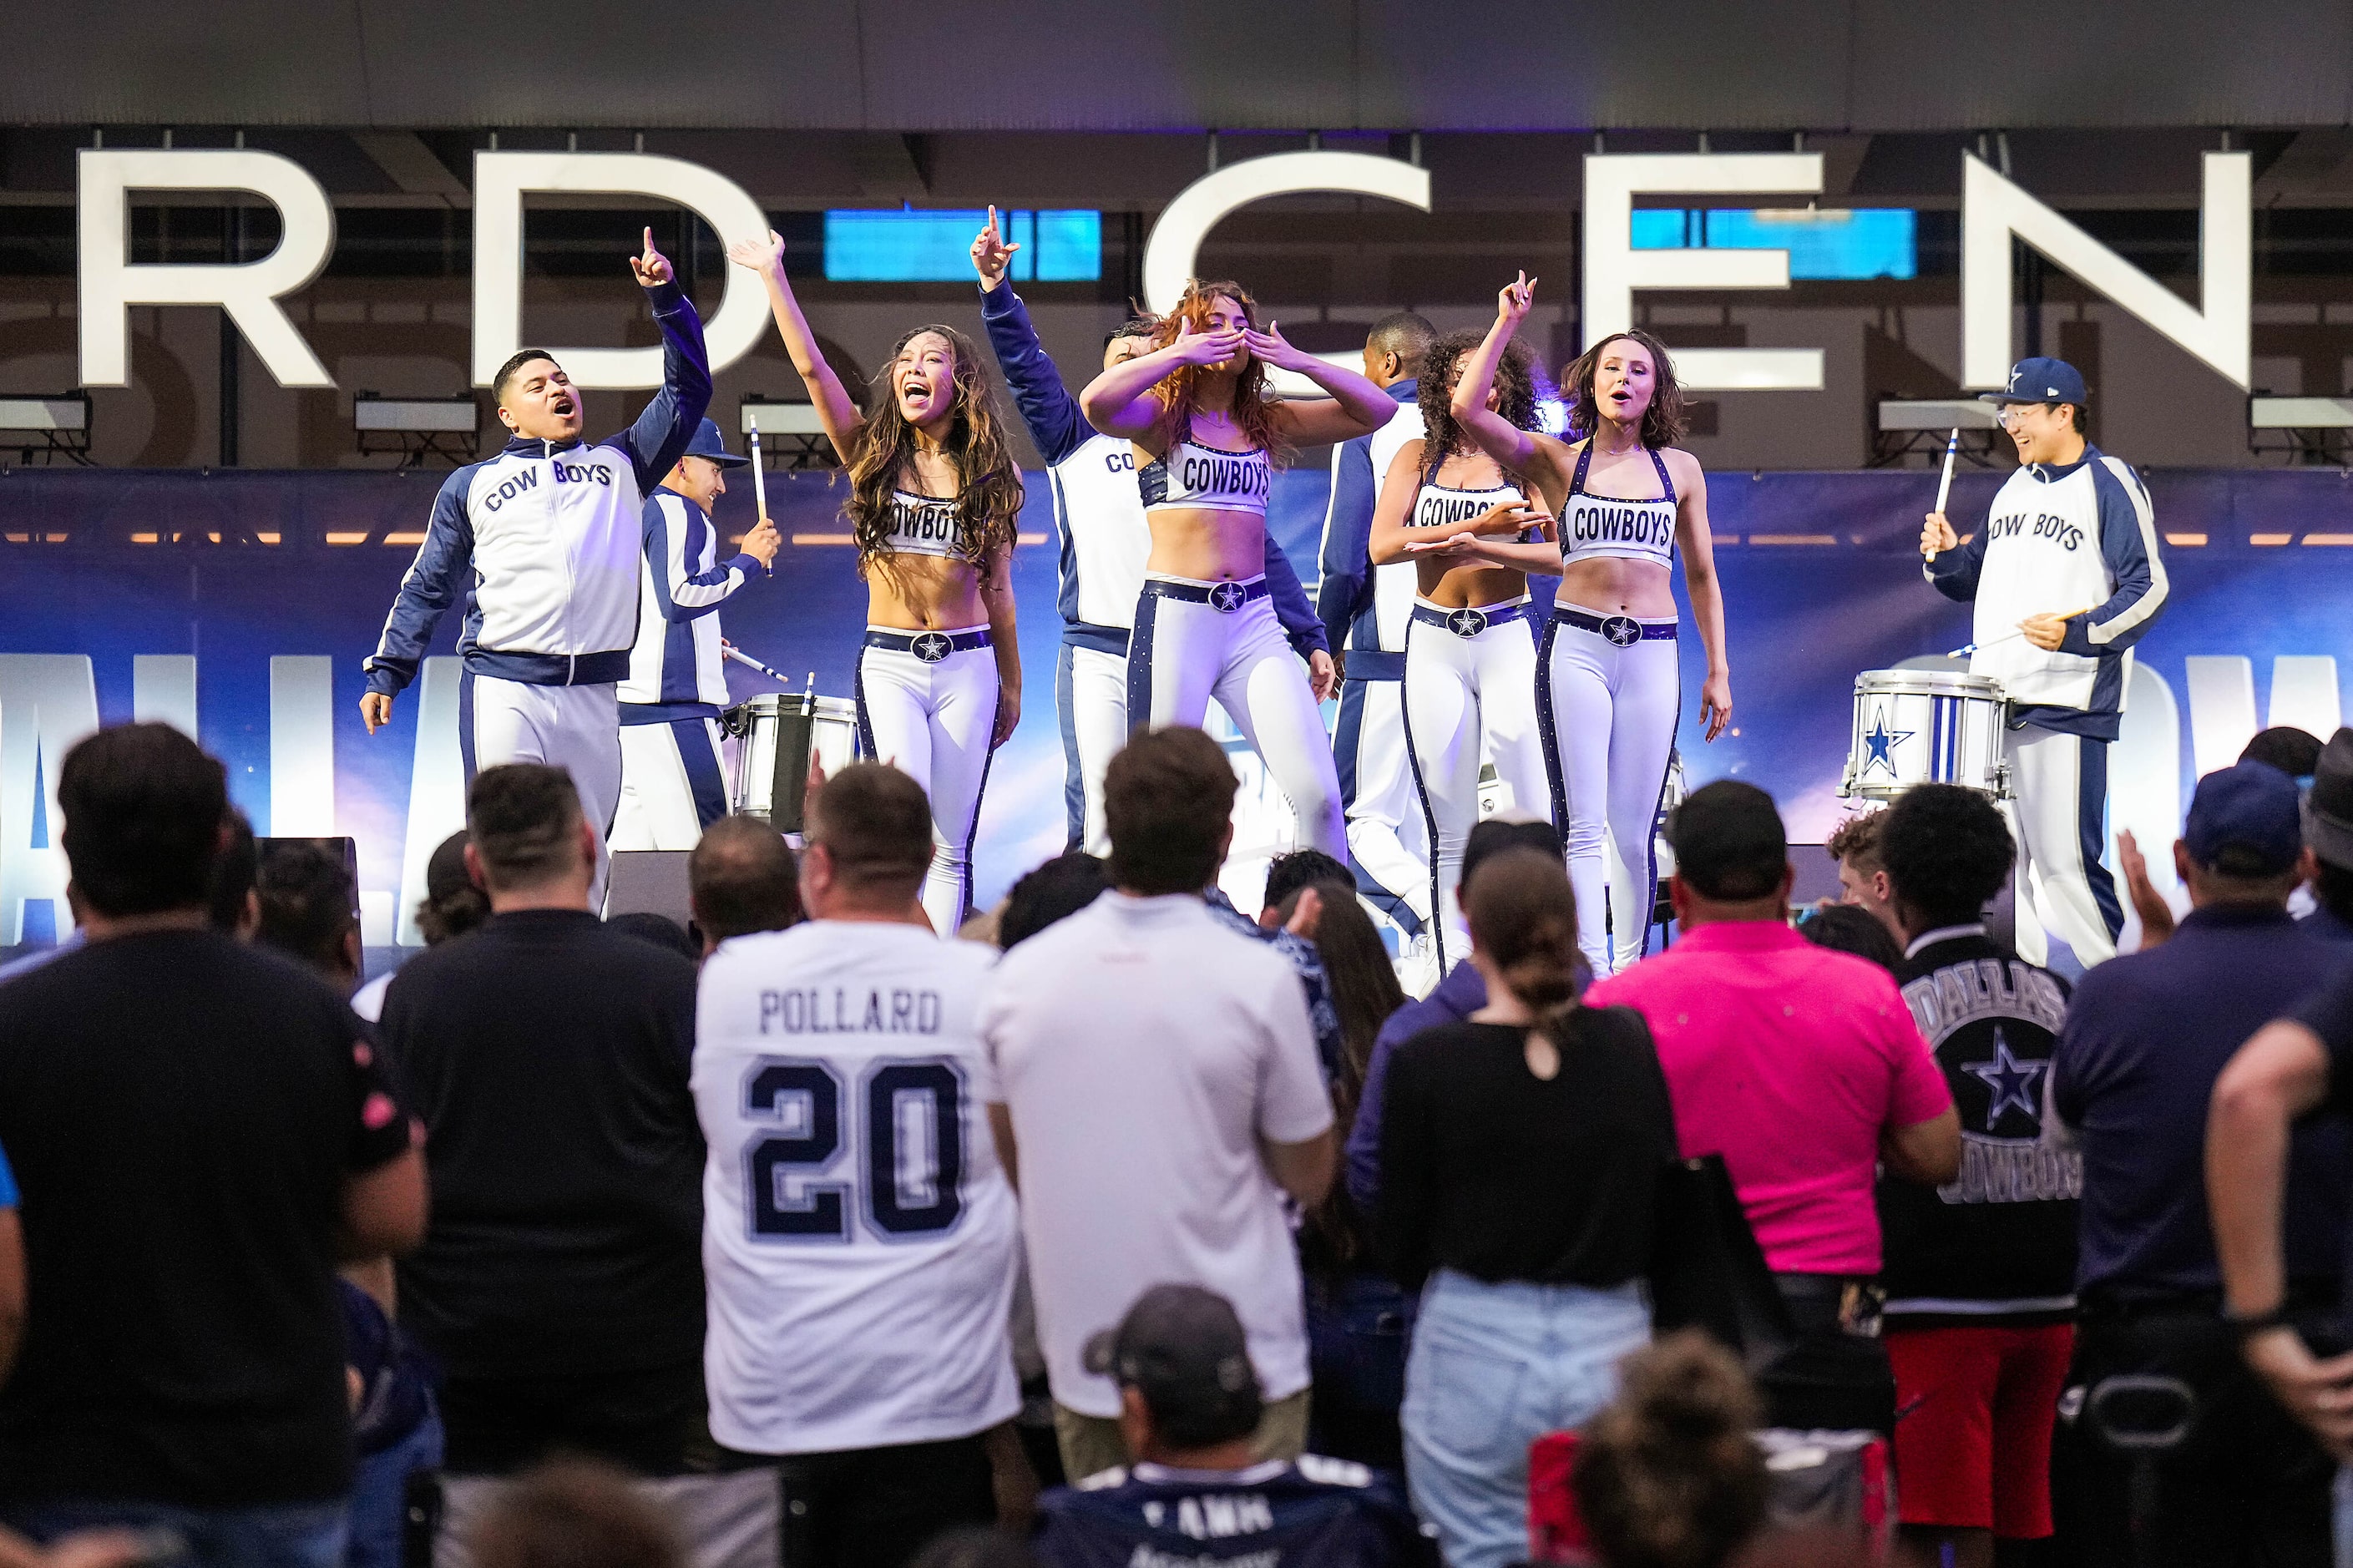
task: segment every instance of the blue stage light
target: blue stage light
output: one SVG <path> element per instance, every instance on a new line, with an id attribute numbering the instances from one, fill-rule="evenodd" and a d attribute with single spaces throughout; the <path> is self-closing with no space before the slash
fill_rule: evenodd
<path id="1" fill-rule="evenodd" d="M 1905 208 L 1834 209 L 1790 208 L 1699 209 L 1638 209 L 1632 215 L 1631 243 L 1635 249 L 1698 247 L 1783 249 L 1788 251 L 1791 279 L 1910 279 L 1916 275 L 1916 213 Z"/>
<path id="2" fill-rule="evenodd" d="M 969 254 L 973 237 L 987 221 L 986 210 L 902 210 L 835 209 L 826 211 L 824 226 L 825 276 L 829 281 L 966 281 L 972 277 Z M 1091 210 L 1018 211 L 999 212 L 1000 227 L 1007 240 L 1021 247 L 1014 255 L 1010 276 L 1016 282 L 1099 279 L 1102 263 L 1101 213 Z"/>

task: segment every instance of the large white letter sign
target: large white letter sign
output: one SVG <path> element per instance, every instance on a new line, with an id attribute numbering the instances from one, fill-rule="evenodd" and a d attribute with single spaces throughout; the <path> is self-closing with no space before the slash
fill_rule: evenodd
<path id="1" fill-rule="evenodd" d="M 86 386 L 127 386 L 127 308 L 132 304 L 217 305 L 226 311 L 278 383 L 292 387 L 330 387 L 333 381 L 276 300 L 308 285 L 323 268 L 332 251 L 335 229 L 330 197 L 316 180 L 290 160 L 274 153 L 244 150 L 83 150 L 78 154 L 80 381 Z M 132 265 L 128 262 L 129 195 L 132 190 L 232 190 L 259 194 L 277 206 L 283 235 L 275 251 L 260 260 L 239 264 Z"/>
<path id="2" fill-rule="evenodd" d="M 2201 312 L 1972 154 L 1964 152 L 1962 294 L 1964 386 L 1980 388 L 2002 387 L 2010 368 L 2012 236 L 2017 237 L 2083 283 L 2128 311 L 2244 390 L 2249 384 L 2251 370 L 2251 161 L 2247 153 L 2204 153 L 2200 239 Z"/>
<path id="3" fill-rule="evenodd" d="M 1638 252 L 1631 246 L 1632 197 L 1638 193 L 1709 195 L 1818 194 L 1823 182 L 1820 153 L 1596 153 L 1585 157 L 1585 265 L 1582 342 L 1588 346 L 1634 325 L 1633 289 L 1781 289 L 1789 287 L 1788 251 L 1775 249 L 1647 249 Z M 1824 361 L 1819 349 L 1680 349 L 1672 356 L 1681 384 L 1694 390 L 1821 390 Z"/>
<path id="4" fill-rule="evenodd" d="M 1146 241 L 1141 271 L 1146 307 L 1163 313 L 1174 307 L 1195 271 L 1198 248 L 1216 224 L 1233 211 L 1258 201 L 1282 195 L 1324 192 L 1370 195 L 1430 211 L 1431 185 L 1428 171 L 1399 160 L 1369 154 L 1316 150 L 1249 159 L 1212 172 L 1182 190 L 1166 207 Z M 1277 390 L 1289 395 L 1323 395 L 1306 378 L 1278 371 L 1269 378 Z M 1328 353 L 1318 357 L 1347 368 L 1358 368 L 1360 355 Z"/>
<path id="5" fill-rule="evenodd" d="M 523 193 L 532 192 L 648 195 L 685 206 L 712 226 L 722 244 L 765 238 L 770 226 L 757 203 L 737 184 L 707 168 L 678 159 L 639 154 L 477 152 L 475 185 L 473 383 L 487 387 L 504 361 L 522 346 Z M 763 286 L 752 271 L 730 266 L 721 310 L 705 326 L 706 346 L 714 373 L 742 358 L 757 342 L 769 317 Z M 658 387 L 662 384 L 661 349 L 652 346 L 630 349 L 554 349 L 572 381 L 584 388 L 622 390 Z M 628 280 L 624 254 L 612 260 L 616 283 Z"/>

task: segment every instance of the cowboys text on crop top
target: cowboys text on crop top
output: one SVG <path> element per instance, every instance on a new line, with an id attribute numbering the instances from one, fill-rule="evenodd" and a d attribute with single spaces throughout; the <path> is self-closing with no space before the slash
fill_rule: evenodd
<path id="1" fill-rule="evenodd" d="M 883 552 L 945 557 L 960 556 L 959 498 L 928 496 L 894 489 L 887 507 Z"/>
<path id="2" fill-rule="evenodd" d="M 1648 449 L 1664 493 L 1656 499 L 1634 500 L 1588 494 L 1584 487 L 1594 449 L 1590 442 L 1581 450 L 1560 526 L 1560 539 L 1564 565 L 1586 559 L 1617 558 L 1647 561 L 1666 567 L 1672 561 L 1678 506 L 1673 485 L 1662 453 Z"/>
<path id="3" fill-rule="evenodd" d="M 1194 444 L 1187 437 L 1172 445 L 1166 456 L 1147 463 L 1138 473 L 1139 488 L 1146 511 L 1176 508 L 1248 512 L 1262 516 L 1267 509 L 1271 480 L 1269 458 L 1263 449 L 1232 452 Z"/>

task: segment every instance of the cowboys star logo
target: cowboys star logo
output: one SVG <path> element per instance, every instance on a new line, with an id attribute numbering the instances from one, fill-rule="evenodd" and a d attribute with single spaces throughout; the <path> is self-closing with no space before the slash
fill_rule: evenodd
<path id="1" fill-rule="evenodd" d="M 1614 647 L 1630 647 L 1641 639 L 1641 624 L 1628 616 L 1618 616 L 1607 618 L 1603 623 L 1600 631 L 1605 639 Z"/>
<path id="2" fill-rule="evenodd" d="M 1874 767 L 1883 767 L 1891 777 L 1898 776 L 1893 755 L 1894 749 L 1911 738 L 1915 732 L 1894 729 L 1887 723 L 1883 708 L 1874 710 L 1873 727 L 1861 735 L 1866 751 L 1862 773 L 1866 777 Z"/>
<path id="3" fill-rule="evenodd" d="M 1465 607 L 1456 610 L 1448 620 L 1449 630 L 1459 637 L 1467 638 L 1480 636 L 1488 626 L 1487 617 L 1476 609 Z"/>
<path id="4" fill-rule="evenodd" d="M 928 664 L 939 662 L 948 657 L 952 650 L 952 640 L 945 635 L 936 632 L 929 632 L 917 637 L 913 642 L 911 649 L 920 660 Z"/>
<path id="5" fill-rule="evenodd" d="M 1210 590 L 1208 602 L 1219 614 L 1229 615 L 1238 611 L 1244 605 L 1246 596 L 1240 584 L 1230 582 L 1221 582 Z"/>

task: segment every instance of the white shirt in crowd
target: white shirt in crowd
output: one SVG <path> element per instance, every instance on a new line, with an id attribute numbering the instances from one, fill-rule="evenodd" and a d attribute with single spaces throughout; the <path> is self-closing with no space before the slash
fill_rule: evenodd
<path id="1" fill-rule="evenodd" d="M 1334 1121 L 1299 979 L 1279 952 L 1217 924 L 1198 896 L 1135 898 L 1112 892 L 1006 953 L 986 994 L 979 1024 L 1012 1124 L 1039 1334 L 1054 1399 L 1081 1415 L 1116 1416 L 1120 1399 L 1111 1380 L 1084 1372 L 1081 1355 L 1087 1338 L 1116 1324 L 1140 1293 L 1163 1281 L 1202 1285 L 1233 1301 L 1267 1398 L 1288 1398 L 1310 1383 L 1300 1274 L 1281 1194 L 1261 1155 L 1260 1142 L 1300 1143 L 1324 1133 Z"/>
<path id="2" fill-rule="evenodd" d="M 712 1435 L 745 1453 L 790 1454 L 857 1449 L 968 1436 L 1011 1418 L 1020 1405 L 1008 1330 L 1018 1234 L 1014 1198 L 997 1159 L 984 1108 L 997 1098 L 974 1019 L 992 952 L 903 924 L 822 921 L 728 941 L 707 962 L 701 977 L 691 1085 L 706 1144 L 703 1249 L 709 1310 L 705 1359 Z"/>

